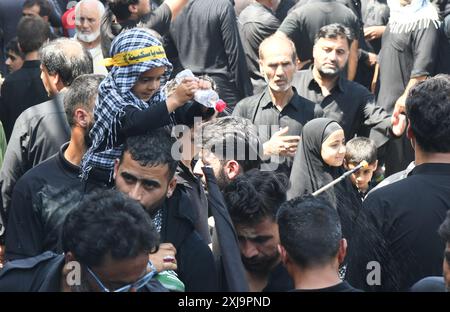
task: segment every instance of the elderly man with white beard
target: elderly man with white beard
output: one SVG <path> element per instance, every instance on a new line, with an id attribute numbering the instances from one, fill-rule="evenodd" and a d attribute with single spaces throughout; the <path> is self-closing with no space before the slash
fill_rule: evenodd
<path id="1" fill-rule="evenodd" d="M 93 59 L 94 69 L 94 74 L 100 74 L 107 75 L 108 73 L 103 63 L 103 57 L 101 48 L 100 27 L 101 19 L 105 11 L 103 4 L 97 0 L 82 0 L 75 6 L 75 19 L 76 33 L 75 37 L 90 53 Z"/>

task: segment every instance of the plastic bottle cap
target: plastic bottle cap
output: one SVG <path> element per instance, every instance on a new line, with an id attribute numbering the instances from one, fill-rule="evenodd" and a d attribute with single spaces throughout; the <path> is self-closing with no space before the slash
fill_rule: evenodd
<path id="1" fill-rule="evenodd" d="M 224 111 L 227 106 L 227 105 L 223 100 L 219 99 L 216 103 L 215 109 L 216 109 L 219 113 Z"/>

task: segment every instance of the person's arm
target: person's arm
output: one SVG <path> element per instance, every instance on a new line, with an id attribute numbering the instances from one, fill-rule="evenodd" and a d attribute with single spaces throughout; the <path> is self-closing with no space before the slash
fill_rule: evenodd
<path id="1" fill-rule="evenodd" d="M 124 113 L 125 113 L 121 119 L 121 123 L 120 134 L 126 137 L 132 136 L 141 135 L 152 129 L 156 129 L 170 124 L 170 117 L 168 109 L 165 101 L 152 104 L 149 108 L 143 110 L 130 106 L 126 106 L 124 109 Z"/>
<path id="2" fill-rule="evenodd" d="M 350 47 L 350 51 L 348 61 L 348 66 L 347 77 L 349 80 L 353 80 L 355 78 L 357 69 L 359 52 L 358 53 L 358 48 L 359 44 L 357 39 L 354 39 Z"/>
<path id="3" fill-rule="evenodd" d="M 413 55 L 414 59 L 413 68 L 410 74 L 410 79 L 402 95 L 396 101 L 393 114 L 393 118 L 398 118 L 398 114 L 405 112 L 405 102 L 411 88 L 417 83 L 424 80 L 429 76 L 433 74 L 439 46 L 439 29 L 435 28 L 434 23 L 430 21 L 430 24 L 428 28 L 415 31 L 412 36 L 413 37 L 412 44 Z"/>

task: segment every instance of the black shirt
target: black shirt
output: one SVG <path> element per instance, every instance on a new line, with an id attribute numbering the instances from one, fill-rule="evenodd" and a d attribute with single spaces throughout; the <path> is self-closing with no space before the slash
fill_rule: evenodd
<path id="1" fill-rule="evenodd" d="M 438 235 L 438 229 L 444 220 L 450 207 L 450 164 L 426 163 L 415 167 L 407 178 L 372 192 L 368 195 L 363 204 L 363 208 L 357 220 L 353 241 L 349 242 L 348 257 L 348 265 L 346 279 L 358 288 L 385 291 L 405 291 L 423 277 L 442 275 L 443 252 L 445 248 L 445 244 Z M 381 272 L 381 285 L 371 287 L 365 282 L 368 273 L 367 264 L 372 261 L 376 261 L 380 264 Z"/>
<path id="2" fill-rule="evenodd" d="M 234 8 L 229 0 L 190 0 L 177 17 L 172 23 L 170 29 L 170 35 L 178 54 L 179 60 L 183 68 L 190 69 L 195 74 L 208 74 L 217 82 L 219 96 L 232 107 L 241 99 L 252 94 L 252 87 L 250 81 L 244 52 L 240 38 Z"/>
<path id="3" fill-rule="evenodd" d="M 30 107 L 48 100 L 48 96 L 40 77 L 40 61 L 25 61 L 21 69 L 7 76 L 1 88 L 0 107 L 0 119 L 3 124 L 7 142 L 10 139 L 15 122 L 21 113 Z"/>
<path id="4" fill-rule="evenodd" d="M 314 102 L 322 108 L 324 113 L 324 117 L 330 118 L 338 122 L 344 130 L 345 136 L 347 141 L 356 135 L 369 137 L 375 141 L 378 147 L 386 143 L 391 135 L 391 123 L 390 116 L 380 107 L 376 105 L 373 94 L 363 86 L 355 82 L 349 80 L 343 77 L 339 77 L 337 85 L 333 88 L 328 96 L 324 97 L 320 87 L 313 77 L 312 69 L 298 71 L 294 77 L 293 84 L 297 89 L 300 95 Z"/>
<path id="5" fill-rule="evenodd" d="M 291 11 L 278 29 L 291 38 L 295 44 L 298 56 L 301 61 L 309 60 L 313 58 L 312 53 L 315 37 L 321 27 L 333 23 L 340 23 L 350 28 L 354 35 L 359 33 L 359 23 L 355 14 L 348 8 L 344 5 L 333 0 L 312 0 L 307 3 Z"/>
<path id="6" fill-rule="evenodd" d="M 362 291 L 353 287 L 346 281 L 342 281 L 336 285 L 324 288 L 316 289 L 297 289 L 291 290 L 294 292 L 360 292 Z"/>
<path id="7" fill-rule="evenodd" d="M 63 155 L 69 143 L 65 143 L 57 154 L 30 170 L 18 180 L 13 192 L 6 231 L 6 256 L 8 260 L 31 257 L 48 250 L 61 252 L 58 240 L 59 234 L 65 215 L 81 200 L 83 192 L 83 186 L 78 176 L 80 171 L 79 167 L 68 162 Z M 70 199 L 70 204 L 64 196 L 69 192 L 74 192 L 78 190 L 80 195 Z"/>
<path id="8" fill-rule="evenodd" d="M 63 267 L 65 263 L 65 256 L 61 254 L 56 254 L 48 251 L 34 257 L 12 261 L 7 263 L 4 268 L 0 271 L 0 292 L 61 292 L 61 275 Z M 138 292 L 167 292 L 168 290 L 161 285 L 156 279 L 152 279 Z"/>
<path id="9" fill-rule="evenodd" d="M 377 97 L 377 101 L 378 105 L 384 108 L 388 113 L 392 113 L 396 101 L 403 93 L 410 79 L 415 77 L 433 75 L 438 57 L 439 45 L 439 29 L 436 29 L 432 21 L 428 20 L 430 24 L 427 28 L 417 28 L 409 32 L 393 33 L 388 23 L 382 38 L 382 47 L 379 56 L 379 62 L 380 66 L 379 79 L 380 88 Z M 421 22 L 428 22 L 424 20 Z"/>
<path id="10" fill-rule="evenodd" d="M 30 169 L 48 158 L 58 152 L 62 144 L 70 139 L 70 131 L 65 112 L 63 102 L 63 93 L 60 93 L 51 100 L 32 107 L 26 110 L 18 117 L 13 129 L 12 136 L 5 153 L 3 165 L 0 172 L 0 180 L 3 204 L 5 210 L 8 208 L 16 181 L 26 172 Z"/>
<path id="11" fill-rule="evenodd" d="M 238 20 L 239 24 L 239 28 L 244 50 L 246 55 L 246 59 L 250 77 L 254 88 L 254 94 L 262 92 L 266 85 L 266 83 L 259 69 L 259 46 L 261 42 L 275 32 L 281 24 L 270 9 L 259 3 L 255 2 L 246 7 L 240 14 Z"/>
<path id="12" fill-rule="evenodd" d="M 290 290 L 294 287 L 294 283 L 283 264 L 280 262 L 270 273 L 267 284 L 261 292 L 282 292 Z"/>
<path id="13" fill-rule="evenodd" d="M 314 103 L 306 99 L 298 94 L 295 87 L 293 96 L 287 105 L 280 111 L 276 107 L 273 103 L 268 88 L 261 93 L 241 100 L 234 109 L 233 115 L 243 117 L 248 119 L 257 126 L 259 136 L 262 143 L 267 142 L 275 132 L 287 126 L 289 129 L 287 135 L 296 135 L 300 136 L 303 126 L 309 121 L 317 117 L 321 117 L 322 111 L 316 108 Z M 280 157 L 280 164 L 285 162 L 290 169 L 292 163 L 292 159 L 284 157 Z"/>

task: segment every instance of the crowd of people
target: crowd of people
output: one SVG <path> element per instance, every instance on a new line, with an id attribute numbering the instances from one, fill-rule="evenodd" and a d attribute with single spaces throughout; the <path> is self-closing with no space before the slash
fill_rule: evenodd
<path id="1" fill-rule="evenodd" d="M 213 0 L 1 0 L 0 5 L 0 122 L 0 291 L 203 292 L 273 292 L 450 291 L 450 118 L 450 55 L 450 3 L 446 0 Z M 218 104 L 222 99 L 227 104 L 225 109 Z"/>

